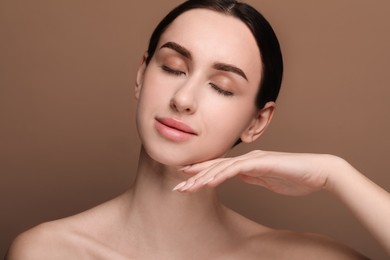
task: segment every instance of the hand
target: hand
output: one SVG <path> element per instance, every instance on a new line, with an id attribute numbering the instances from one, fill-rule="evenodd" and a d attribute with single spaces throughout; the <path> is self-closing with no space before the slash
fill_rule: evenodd
<path id="1" fill-rule="evenodd" d="M 237 176 L 241 178 L 244 182 L 257 185 L 262 186 L 276 193 L 295 196 L 304 195 L 326 188 L 328 179 L 328 173 L 327 169 L 339 158 L 335 156 L 315 154 L 303 154 L 257 151 L 253 151 L 237 157 L 216 159 L 192 165 L 182 169 L 185 173 L 192 174 L 196 174 L 186 181 L 178 184 L 174 189 L 183 192 L 194 192 L 206 185 L 214 187 L 220 184 L 229 178 Z"/>

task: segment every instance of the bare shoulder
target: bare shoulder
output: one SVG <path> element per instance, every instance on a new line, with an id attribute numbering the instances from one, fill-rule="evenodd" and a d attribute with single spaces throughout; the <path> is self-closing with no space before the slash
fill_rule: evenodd
<path id="1" fill-rule="evenodd" d="M 263 233 L 253 237 L 249 243 L 252 252 L 263 255 L 265 253 L 273 258 L 282 259 L 343 259 L 347 260 L 351 259 L 369 259 L 356 251 L 340 243 L 322 235 L 310 233 L 300 233 L 291 231 L 279 230 L 271 230 L 268 232 Z"/>
<path id="2" fill-rule="evenodd" d="M 234 259 L 320 259 L 369 259 L 356 251 L 332 239 L 322 235 L 310 233 L 303 233 L 285 230 L 279 230 L 270 228 L 259 224 L 227 208 L 228 226 L 234 230 L 235 237 L 239 237 L 235 244 L 237 245 L 231 253 Z"/>
<path id="3" fill-rule="evenodd" d="M 61 225 L 57 222 L 54 221 L 41 224 L 23 233 L 16 237 L 8 251 L 6 258 L 8 260 L 13 260 L 24 259 L 28 260 L 41 259 L 66 259 L 70 257 L 69 252 L 71 252 L 71 239 L 68 233 L 63 231 Z"/>
<path id="4" fill-rule="evenodd" d="M 33 260 L 38 259 L 42 260 L 49 259 L 94 259 L 105 256 L 108 260 L 113 253 L 105 243 L 109 238 L 107 238 L 108 222 L 113 221 L 112 213 L 115 202 L 109 201 L 89 210 L 76 215 L 57 220 L 52 221 L 41 224 L 17 236 L 9 248 L 6 259 L 9 260 L 16 260 L 20 259 L 27 260 Z"/>

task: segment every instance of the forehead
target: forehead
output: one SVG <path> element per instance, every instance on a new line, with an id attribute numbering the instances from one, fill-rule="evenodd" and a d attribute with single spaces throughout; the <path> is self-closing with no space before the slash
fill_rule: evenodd
<path id="1" fill-rule="evenodd" d="M 221 62 L 233 64 L 245 70 L 248 75 L 249 80 L 259 82 L 260 78 L 261 64 L 260 52 L 253 35 L 249 28 L 242 21 L 235 17 L 229 15 L 206 9 L 194 9 L 185 12 L 177 17 L 161 36 L 158 47 L 169 41 L 173 41 L 178 43 L 191 51 L 194 61 L 215 63 L 216 62 Z"/>

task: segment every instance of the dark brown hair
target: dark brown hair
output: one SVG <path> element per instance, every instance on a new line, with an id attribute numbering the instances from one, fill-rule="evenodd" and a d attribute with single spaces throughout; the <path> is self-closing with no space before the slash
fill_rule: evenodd
<path id="1" fill-rule="evenodd" d="M 283 73 L 283 61 L 279 43 L 277 38 L 271 26 L 265 18 L 255 9 L 248 4 L 232 0 L 189 0 L 179 5 L 166 15 L 157 26 L 153 32 L 150 39 L 148 49 L 148 56 L 146 62 L 148 64 L 153 56 L 161 36 L 170 24 L 181 14 L 189 10 L 199 8 L 203 8 L 230 15 L 239 19 L 250 29 L 256 41 L 260 51 L 262 64 L 262 75 L 258 93 L 256 97 L 256 105 L 259 109 L 263 108 L 266 103 L 270 101 L 276 101 L 280 90 Z"/>

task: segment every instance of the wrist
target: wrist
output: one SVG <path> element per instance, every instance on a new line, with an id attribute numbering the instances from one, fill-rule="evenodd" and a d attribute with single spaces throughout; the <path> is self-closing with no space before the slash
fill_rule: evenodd
<path id="1" fill-rule="evenodd" d="M 339 189 L 340 189 L 350 176 L 350 175 L 352 171 L 352 166 L 344 159 L 340 157 L 333 155 L 329 155 L 328 154 L 326 163 L 327 175 L 327 180 L 324 189 L 332 193 L 337 193 Z"/>

